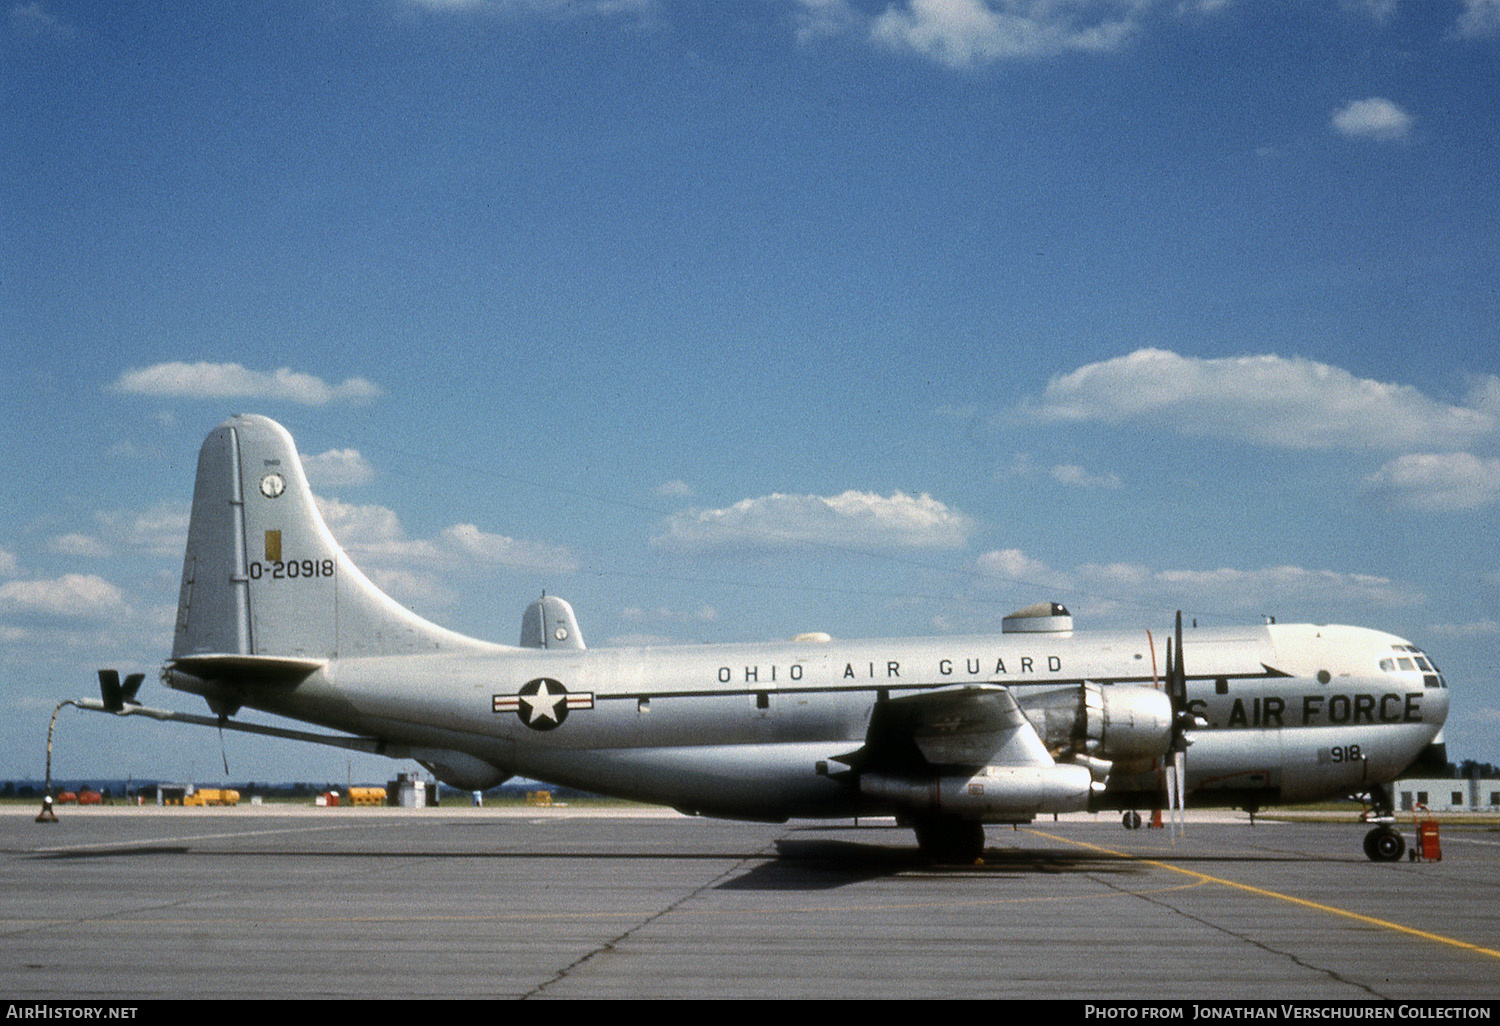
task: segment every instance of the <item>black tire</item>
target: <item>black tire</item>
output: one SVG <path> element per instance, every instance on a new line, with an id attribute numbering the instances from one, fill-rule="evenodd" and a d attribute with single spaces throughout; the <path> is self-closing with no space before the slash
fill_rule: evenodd
<path id="1" fill-rule="evenodd" d="M 918 844 L 924 856 L 935 861 L 954 863 L 972 863 L 982 857 L 985 840 L 984 827 L 982 823 L 950 816 L 935 816 L 922 819 L 913 824 Z"/>
<path id="2" fill-rule="evenodd" d="M 1364 846 L 1366 855 L 1373 861 L 1386 862 L 1398 861 L 1406 851 L 1406 845 L 1403 836 L 1397 831 L 1384 826 L 1370 831 L 1365 837 Z"/>

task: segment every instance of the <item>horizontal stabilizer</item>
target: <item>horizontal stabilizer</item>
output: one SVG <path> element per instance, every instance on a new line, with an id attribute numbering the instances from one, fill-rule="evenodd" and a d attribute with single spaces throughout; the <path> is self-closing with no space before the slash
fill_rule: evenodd
<path id="1" fill-rule="evenodd" d="M 295 684 L 326 665 L 327 660 L 277 656 L 263 656 L 230 653 L 184 656 L 173 659 L 169 664 L 170 668 L 205 680 L 217 680 L 237 684 Z"/>

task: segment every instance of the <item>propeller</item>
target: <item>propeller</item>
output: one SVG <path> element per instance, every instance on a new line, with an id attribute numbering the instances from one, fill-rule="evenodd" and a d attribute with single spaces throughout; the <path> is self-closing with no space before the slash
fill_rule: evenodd
<path id="1" fill-rule="evenodd" d="M 134 673 L 127 676 L 122 685 L 118 671 L 113 669 L 99 669 L 98 674 L 102 699 L 105 710 L 111 712 L 122 712 L 126 703 L 136 704 L 135 696 L 145 677 L 145 673 Z"/>
<path id="2" fill-rule="evenodd" d="M 1180 610 L 1176 614 L 1174 638 L 1168 638 L 1167 647 L 1165 690 L 1172 707 L 1172 723 L 1169 756 L 1165 766 L 1164 783 L 1174 839 L 1182 828 L 1186 789 L 1185 752 L 1192 742 L 1187 732 L 1200 724 L 1199 718 L 1187 709 L 1187 682 L 1184 656 L 1182 614 Z"/>

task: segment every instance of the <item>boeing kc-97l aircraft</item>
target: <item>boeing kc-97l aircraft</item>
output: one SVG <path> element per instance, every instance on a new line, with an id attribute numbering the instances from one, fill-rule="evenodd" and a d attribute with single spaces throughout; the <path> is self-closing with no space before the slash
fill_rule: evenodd
<path id="1" fill-rule="evenodd" d="M 1127 825 L 1141 822 L 1134 810 L 1197 804 L 1246 808 L 1364 794 L 1377 814 L 1364 846 L 1371 860 L 1399 859 L 1406 846 L 1393 821 L 1389 783 L 1438 740 L 1447 710 L 1446 681 L 1421 650 L 1399 637 L 1356 627 L 1278 624 L 1183 632 L 1180 613 L 1173 633 L 1075 631 L 1065 608 L 1048 602 L 1007 617 L 1001 635 L 845 641 L 814 633 L 779 643 L 589 649 L 568 603 L 546 595 L 525 609 L 518 646 L 480 641 L 429 623 L 384 594 L 351 562 L 317 511 L 292 437 L 272 419 L 239 414 L 211 431 L 200 452 L 172 654 L 160 677 L 169 687 L 205 697 L 214 717 L 144 707 L 135 697 L 144 675 L 100 670 L 102 699 L 75 699 L 82 708 L 267 734 L 417 761 L 452 787 L 483 790 L 515 775 L 709 816 L 755 820 L 891 815 L 914 828 L 920 848 L 936 857 L 969 860 L 983 852 L 985 823 L 1023 824 L 1042 814 L 1104 809 L 1124 810 Z M 233 719 L 248 707 L 346 733 L 316 734 Z"/>

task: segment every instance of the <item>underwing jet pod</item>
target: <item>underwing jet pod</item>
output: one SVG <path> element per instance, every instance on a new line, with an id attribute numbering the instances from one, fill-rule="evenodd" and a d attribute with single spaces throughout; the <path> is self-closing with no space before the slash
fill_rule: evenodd
<path id="1" fill-rule="evenodd" d="M 518 646 L 479 641 L 429 623 L 385 595 L 352 563 L 320 517 L 291 436 L 269 418 L 241 414 L 213 429 L 200 451 L 172 654 L 160 677 L 169 687 L 205 698 L 212 717 L 150 708 L 135 701 L 139 679 L 101 670 L 103 700 L 75 699 L 82 708 L 273 735 L 418 761 L 453 787 L 481 790 L 516 775 L 710 816 L 767 821 L 888 814 L 914 827 L 920 847 L 936 856 L 973 859 L 983 850 L 985 823 L 1026 823 L 1038 815 L 1083 810 L 1180 807 L 1183 802 L 1248 808 L 1365 793 L 1387 821 L 1393 818 L 1388 784 L 1435 742 L 1447 712 L 1446 682 L 1422 652 L 1399 637 L 1354 627 L 1274 624 L 1228 629 L 1176 631 L 1159 642 L 1150 632 L 1075 632 L 1066 609 L 1046 603 L 1008 617 L 1001 635 L 844 642 L 816 633 L 777 643 L 650 648 L 588 648 L 569 604 L 547 595 L 525 610 Z M 1398 858 L 1405 844 L 1387 822 L 1371 831 L 1365 848 L 1372 859 Z M 312 733 L 234 719 L 248 707 L 340 733 Z"/>

